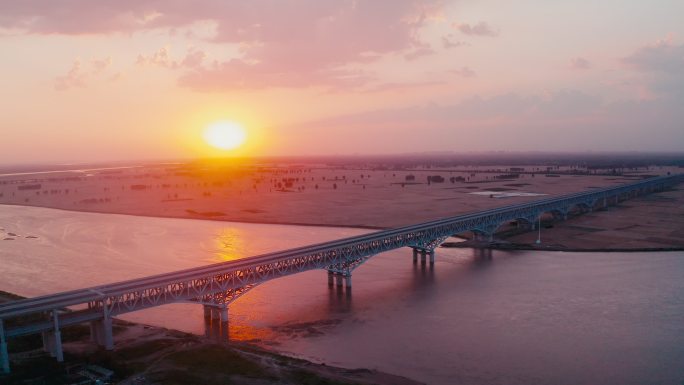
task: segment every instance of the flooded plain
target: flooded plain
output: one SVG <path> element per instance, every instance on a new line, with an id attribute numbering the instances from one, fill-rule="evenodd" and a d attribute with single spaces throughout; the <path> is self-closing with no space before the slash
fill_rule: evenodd
<path id="1" fill-rule="evenodd" d="M 327 364 L 353 368 L 373 368 L 432 384 L 590 384 L 609 383 L 632 384 L 682 384 L 684 375 L 684 252 L 642 253 L 480 252 L 468 249 L 438 249 L 435 267 L 413 265 L 409 248 L 377 255 L 355 271 L 352 293 L 328 287 L 325 271 L 311 271 L 271 281 L 256 287 L 231 305 L 228 335 L 231 340 L 249 341 L 287 354 Z M 365 233 L 361 229 L 248 224 L 211 221 L 81 213 L 32 207 L 0 206 L 0 289 L 29 297 L 228 260 Z M 202 334 L 206 332 L 201 306 L 178 303 L 123 316 L 127 319 Z"/>

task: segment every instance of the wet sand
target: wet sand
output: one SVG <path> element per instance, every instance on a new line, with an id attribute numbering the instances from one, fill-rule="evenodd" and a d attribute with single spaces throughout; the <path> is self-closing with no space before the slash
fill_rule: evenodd
<path id="1" fill-rule="evenodd" d="M 616 251 L 635 250 L 684 250 L 684 189 L 681 185 L 674 190 L 644 196 L 622 202 L 617 206 L 610 206 L 606 209 L 583 214 L 565 221 L 555 221 L 546 225 L 542 224 L 541 232 L 529 232 L 505 238 L 506 241 L 522 245 L 528 245 L 532 248 L 538 248 L 534 243 L 539 235 L 542 242 L 539 248 L 563 250 L 587 251 L 608 250 Z"/>

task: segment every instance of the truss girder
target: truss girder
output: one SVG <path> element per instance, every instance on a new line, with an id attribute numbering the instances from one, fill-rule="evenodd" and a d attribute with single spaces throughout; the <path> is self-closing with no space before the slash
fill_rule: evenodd
<path id="1" fill-rule="evenodd" d="M 201 278 L 178 282 L 172 282 L 166 285 L 122 294 L 106 298 L 104 304 L 110 314 L 114 315 L 174 302 L 187 301 L 196 301 L 214 303 L 222 303 L 231 302 L 255 285 L 273 279 L 313 269 L 324 269 L 343 274 L 347 274 L 376 254 L 403 247 L 410 247 L 431 251 L 450 236 L 468 231 L 473 231 L 491 235 L 503 224 L 514 220 L 523 219 L 533 223 L 544 212 L 555 212 L 566 213 L 574 206 L 580 205 L 592 208 L 598 201 L 639 190 L 634 188 L 618 188 L 610 192 L 589 193 L 581 196 L 539 204 L 531 202 L 526 206 L 465 219 L 455 217 L 453 221 L 439 224 L 422 229 L 384 236 L 380 234 L 376 239 L 354 242 L 330 249 L 309 254 L 302 254 L 280 260 L 239 269 Z"/>
<path id="2" fill-rule="evenodd" d="M 598 203 L 613 203 L 632 194 L 662 190 L 683 180 L 684 174 L 670 177 L 660 177 L 631 184 L 492 209 L 359 236 L 240 260 L 222 263 L 81 290 L 14 302 L 0 305 L 0 319 L 81 304 L 88 304 L 87 312 L 100 314 L 107 317 L 170 303 L 191 301 L 212 304 L 228 304 L 255 286 L 269 280 L 314 269 L 325 269 L 346 274 L 376 254 L 403 247 L 410 247 L 431 251 L 449 236 L 469 231 L 491 234 L 504 223 L 521 219 L 534 223 L 544 212 L 556 212 L 566 214 L 573 206 L 580 205 L 592 208 Z"/>

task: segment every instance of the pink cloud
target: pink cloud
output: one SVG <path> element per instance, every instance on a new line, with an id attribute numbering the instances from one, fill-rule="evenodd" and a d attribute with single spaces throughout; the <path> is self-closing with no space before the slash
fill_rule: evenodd
<path id="1" fill-rule="evenodd" d="M 646 94 L 654 95 L 680 103 L 684 95 L 684 44 L 676 44 L 670 39 L 665 39 L 652 44 L 644 45 L 622 59 L 622 62 L 630 69 L 636 70 L 643 85 L 644 89 L 648 91 Z"/>
<path id="2" fill-rule="evenodd" d="M 181 61 L 181 65 L 188 68 L 195 68 L 201 66 L 203 62 L 207 55 L 201 50 L 191 50 L 186 54 L 185 58 Z"/>
<path id="3" fill-rule="evenodd" d="M 60 91 L 64 91 L 76 87 L 85 87 L 86 74 L 82 72 L 81 64 L 80 60 L 75 60 L 68 72 L 64 75 L 56 77 L 55 82 L 54 89 Z"/>
<path id="4" fill-rule="evenodd" d="M 441 7 L 442 0 L 362 0 L 354 1 L 308 0 L 283 1 L 261 0 L 237 1 L 209 0 L 198 2 L 189 2 L 177 0 L 123 0 L 112 2 L 81 0 L 57 0 L 49 1 L 28 0 L 19 2 L 0 2 L 0 27 L 23 29 L 26 33 L 43 34 L 91 34 L 128 33 L 159 28 L 175 29 L 189 26 L 195 22 L 212 21 L 216 24 L 216 34 L 209 39 L 215 43 L 240 44 L 242 56 L 213 66 L 200 68 L 200 53 L 188 59 L 187 65 L 193 64 L 194 70 L 182 77 L 181 84 L 196 89 L 217 88 L 210 85 L 212 79 L 228 87 L 261 88 L 270 86 L 264 79 L 271 81 L 274 86 L 322 85 L 327 86 L 362 82 L 364 77 L 348 67 L 375 60 L 388 53 L 399 53 L 412 58 L 428 53 L 417 33 Z M 158 65 L 172 67 L 179 63 L 166 59 L 161 51 L 156 57 L 139 57 L 141 63 L 153 62 Z"/>
<path id="5" fill-rule="evenodd" d="M 485 22 L 481 21 L 477 24 L 459 23 L 461 24 L 454 23 L 453 27 L 457 29 L 462 33 L 466 35 L 475 36 L 481 36 L 494 37 L 499 35 L 499 31 L 491 27 Z"/>
<path id="6" fill-rule="evenodd" d="M 591 67 L 591 63 L 586 59 L 581 57 L 577 57 L 572 59 L 570 63 L 570 67 L 571 69 L 580 70 L 584 70 L 592 68 Z"/>
<path id="7" fill-rule="evenodd" d="M 467 43 L 461 41 L 457 41 L 453 40 L 453 36 L 454 35 L 451 34 L 444 36 L 441 39 L 443 48 L 448 49 L 454 48 L 462 46 L 467 45 Z"/>
<path id="8" fill-rule="evenodd" d="M 256 89 L 302 87 L 322 87 L 334 89 L 358 88 L 374 80 L 372 76 L 359 70 L 354 70 L 330 68 L 310 68 L 305 71 L 297 71 L 296 66 L 290 67 L 283 67 L 276 64 L 266 63 L 249 63 L 240 59 L 235 59 L 224 62 L 216 63 L 208 67 L 201 67 L 186 73 L 179 80 L 179 85 L 201 91 L 221 91 L 235 89 Z"/>
<path id="9" fill-rule="evenodd" d="M 437 53 L 430 46 L 426 45 L 424 46 L 418 47 L 404 55 L 404 58 L 409 61 L 412 61 L 424 56 L 428 56 Z"/>
<path id="10" fill-rule="evenodd" d="M 93 68 L 93 72 L 97 73 L 101 72 L 105 70 L 111 65 L 112 61 L 111 57 L 105 57 L 107 58 L 99 59 L 95 59 L 91 61 L 91 64 Z"/>
<path id="11" fill-rule="evenodd" d="M 450 71 L 449 72 L 451 73 L 464 78 L 471 78 L 476 76 L 476 72 L 466 66 L 465 66 L 458 69 Z"/>
<path id="12" fill-rule="evenodd" d="M 136 64 L 141 65 L 152 65 L 161 67 L 166 68 L 174 69 L 180 67 L 177 61 L 172 59 L 170 55 L 169 49 L 167 47 L 163 47 L 155 52 L 147 56 L 140 54 L 136 60 Z"/>
<path id="13" fill-rule="evenodd" d="M 512 150 L 563 150 L 582 149 L 637 150 L 654 149 L 681 150 L 680 143 L 684 143 L 684 132 L 681 128 L 684 111 L 679 100 L 663 101 L 608 101 L 596 96 L 575 90 L 561 90 L 542 94 L 523 95 L 515 92 L 488 97 L 473 97 L 456 103 L 430 104 L 375 110 L 312 121 L 281 128 L 284 148 L 301 148 L 302 152 L 319 153 L 332 152 L 339 148 L 340 141 L 321 142 L 314 132 L 335 132 L 340 139 L 364 137 L 364 141 L 354 141 L 355 151 L 373 153 L 386 149 L 387 127 L 391 127 L 393 136 L 392 152 L 415 150 L 415 134 L 420 133 L 422 147 L 437 150 L 479 150 L 497 148 Z M 649 127 L 649 135 L 644 138 L 644 127 Z"/>
<path id="14" fill-rule="evenodd" d="M 646 45 L 639 48 L 629 55 L 622 59 L 623 63 L 634 69 L 647 72 L 681 72 L 684 67 L 684 44 L 677 45 L 670 39 L 665 39 L 652 44 Z"/>

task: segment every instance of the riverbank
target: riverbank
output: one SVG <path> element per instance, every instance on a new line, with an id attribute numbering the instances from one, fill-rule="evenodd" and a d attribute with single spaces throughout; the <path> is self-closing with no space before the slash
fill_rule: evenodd
<path id="1" fill-rule="evenodd" d="M 243 384 L 248 385 L 277 383 L 282 384 L 379 384 L 416 385 L 421 383 L 406 378 L 368 369 L 346 369 L 315 363 L 270 352 L 250 344 L 239 342 L 219 342 L 213 339 L 164 328 L 115 320 L 114 331 L 116 346 L 114 351 L 107 351 L 90 342 L 86 328 L 81 326 L 65 328 L 64 341 L 65 362 L 60 364 L 39 349 L 37 336 L 28 336 L 17 341 L 29 351 L 19 352 L 13 348 L 14 339 L 10 341 L 13 374 L 0 379 L 3 384 L 46 383 L 72 383 L 83 369 L 94 366 L 113 371 L 112 379 L 115 383 L 135 385 L 154 384 Z M 0 302 L 23 298 L 13 294 L 0 291 Z"/>
<path id="2" fill-rule="evenodd" d="M 507 205 L 534 201 L 538 199 L 634 182 L 650 176 L 678 173 L 681 169 L 670 167 L 651 167 L 622 175 L 558 173 L 549 178 L 548 167 L 536 166 L 517 167 L 518 173 L 510 174 L 511 167 L 474 167 L 470 170 L 421 168 L 388 170 L 384 168 L 310 167 L 288 164 L 231 166 L 147 164 L 135 168 L 91 170 L 84 172 L 59 172 L 0 176 L 0 205 L 43 207 L 68 211 L 258 224 L 269 224 L 378 230 L 403 226 Z M 611 215 L 605 217 L 592 213 L 570 219 L 567 224 L 554 222 L 554 229 L 543 228 L 543 246 L 558 245 L 554 250 L 658 250 L 684 247 L 684 233 L 671 234 L 672 228 L 684 228 L 684 190 L 676 190 L 631 199 L 609 209 Z M 536 249 L 534 234 L 526 233 L 506 239 L 518 248 Z M 16 230 L 5 224 L 0 214 L 0 240 L 13 240 Z M 624 210 L 638 205 L 640 210 Z"/>
<path id="3" fill-rule="evenodd" d="M 540 251 L 553 251 L 576 252 L 661 252 L 684 251 L 684 247 L 653 247 L 631 248 L 570 248 L 563 245 L 557 244 L 514 243 L 503 241 L 488 243 L 465 241 L 463 242 L 454 242 L 452 243 L 446 242 L 440 246 L 447 248 L 470 248 L 479 249 L 502 250 Z"/>

